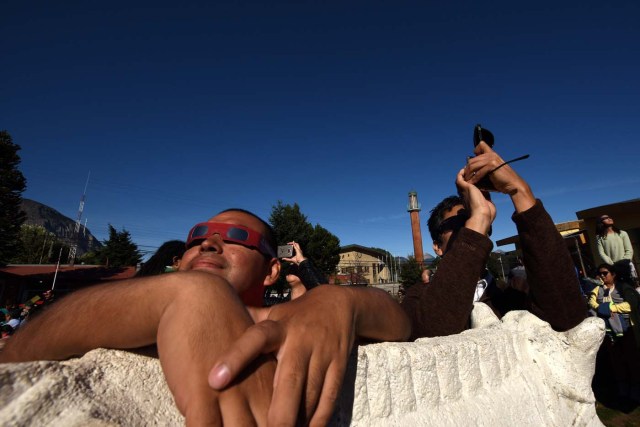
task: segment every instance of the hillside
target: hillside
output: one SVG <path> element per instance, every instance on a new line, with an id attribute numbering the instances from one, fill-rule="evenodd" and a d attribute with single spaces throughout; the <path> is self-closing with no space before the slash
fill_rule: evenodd
<path id="1" fill-rule="evenodd" d="M 75 221 L 65 216 L 53 208 L 29 199 L 23 199 L 21 207 L 27 216 L 25 224 L 38 225 L 42 226 L 48 231 L 53 233 L 60 239 L 66 242 L 70 242 L 75 228 Z M 77 252 L 78 256 L 95 249 L 101 248 L 102 244 L 90 233 L 89 229 L 84 230 L 81 224 Z"/>

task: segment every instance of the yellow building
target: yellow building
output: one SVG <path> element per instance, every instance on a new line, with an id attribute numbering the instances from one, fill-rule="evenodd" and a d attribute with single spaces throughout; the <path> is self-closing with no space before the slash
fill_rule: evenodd
<path id="1" fill-rule="evenodd" d="M 389 283 L 392 278 L 390 264 L 394 262 L 391 258 L 390 260 L 385 252 L 353 244 L 342 247 L 340 253 L 340 260 L 337 267 L 337 273 L 336 278 L 343 284 L 356 284 L 360 285 L 385 283 Z"/>

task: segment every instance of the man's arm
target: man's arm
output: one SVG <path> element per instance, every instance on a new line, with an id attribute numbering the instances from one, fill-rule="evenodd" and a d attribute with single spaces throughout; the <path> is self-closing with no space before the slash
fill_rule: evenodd
<path id="1" fill-rule="evenodd" d="M 397 341 L 407 339 L 410 332 L 410 324 L 401 308 L 386 292 L 376 289 L 328 285 L 315 288 L 296 300 L 270 307 L 267 319 L 248 329 L 229 351 L 217 359 L 209 377 L 210 386 L 220 390 L 241 372 L 248 363 L 261 353 L 275 352 L 278 362 L 272 405 L 269 411 L 269 423 L 275 425 L 294 425 L 301 409 L 303 422 L 315 425 L 325 425 L 331 417 L 336 400 L 339 395 L 350 352 L 357 337 L 375 340 Z"/>
<path id="2" fill-rule="evenodd" d="M 460 230 L 447 253 L 440 261 L 437 272 L 428 286 L 414 286 L 410 287 L 403 301 L 402 306 L 412 321 L 412 340 L 422 337 L 444 336 L 459 333 L 467 328 L 470 314 L 473 308 L 473 299 L 478 279 L 482 274 L 492 247 L 492 244 L 488 237 L 465 227 Z"/>
<path id="3" fill-rule="evenodd" d="M 551 218 L 544 209 L 542 203 L 538 200 L 535 206 L 524 212 L 514 214 L 513 219 L 517 227 L 529 284 L 530 310 L 533 314 L 546 321 L 557 331 L 565 331 L 578 325 L 587 315 L 584 301 L 580 293 L 580 285 L 575 270 L 574 265 L 564 240 L 557 230 Z"/>
<path id="4" fill-rule="evenodd" d="M 124 349 L 139 347 L 157 342 L 160 360 L 167 382 L 179 409 L 186 418 L 187 425 L 199 425 L 224 421 L 242 424 L 265 423 L 272 392 L 272 380 L 275 369 L 275 361 L 264 356 L 248 371 L 252 373 L 223 392 L 212 390 L 207 384 L 207 374 L 216 357 L 246 330 L 253 322 L 231 286 L 220 278 L 202 272 L 181 272 L 96 286 L 73 293 L 54 304 L 30 322 L 12 338 L 0 355 L 0 362 L 16 362 L 34 360 L 64 359 L 99 347 Z"/>
<path id="5" fill-rule="evenodd" d="M 442 259 L 432 282 L 427 286 L 414 286 L 409 289 L 403 301 L 403 307 L 412 321 L 412 339 L 423 337 L 445 336 L 461 332 L 468 327 L 469 317 L 473 308 L 473 301 L 478 279 L 482 276 L 492 245 L 487 235 L 496 214 L 495 207 L 476 186 L 467 182 L 464 177 L 466 168 L 459 171 L 456 177 L 456 185 L 458 192 L 465 202 L 465 206 L 470 212 L 464 227 L 450 237 L 446 254 Z"/>
<path id="6" fill-rule="evenodd" d="M 468 178 L 474 183 L 488 173 L 497 190 L 510 196 L 516 212 L 512 217 L 517 227 L 529 285 L 530 311 L 540 318 L 548 322 L 555 330 L 564 331 L 577 326 L 586 316 L 586 307 L 580 293 L 580 286 L 570 254 L 562 237 L 558 232 L 551 218 L 545 210 L 540 201 L 536 200 L 530 187 L 501 157 L 482 141 L 475 149 L 477 156 L 470 161 L 470 170 L 482 172 Z"/>

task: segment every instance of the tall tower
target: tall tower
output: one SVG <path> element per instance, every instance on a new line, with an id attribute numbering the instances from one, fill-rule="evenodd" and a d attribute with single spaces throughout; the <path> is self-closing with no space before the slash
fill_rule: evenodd
<path id="1" fill-rule="evenodd" d="M 74 265 L 77 251 L 81 221 L 84 206 L 86 195 L 86 193 L 90 175 L 90 171 L 89 171 L 83 194 L 81 198 L 77 217 L 74 230 L 72 237 L 70 252 L 69 253 L 68 264 L 72 266 Z"/>
<path id="2" fill-rule="evenodd" d="M 419 212 L 421 209 L 420 203 L 418 201 L 416 191 L 410 191 L 409 195 L 408 212 L 410 213 L 414 252 L 414 257 L 422 269 L 424 262 L 424 255 L 422 243 L 422 239 L 420 225 Z"/>

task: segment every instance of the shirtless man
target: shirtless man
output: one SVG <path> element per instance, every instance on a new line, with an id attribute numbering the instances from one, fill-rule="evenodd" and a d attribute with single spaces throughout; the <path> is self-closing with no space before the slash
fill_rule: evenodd
<path id="1" fill-rule="evenodd" d="M 191 229 L 187 241 L 188 249 L 183 256 L 179 271 L 171 274 L 139 278 L 86 288 L 67 296 L 33 319 L 13 337 L 0 354 L 0 362 L 17 362 L 37 360 L 60 360 L 79 355 L 96 348 L 132 349 L 156 343 L 163 371 L 178 408 L 185 417 L 187 425 L 197 425 L 226 423 L 238 425 L 264 424 L 293 425 L 301 412 L 303 422 L 326 424 L 331 417 L 335 400 L 339 393 L 349 354 L 358 337 L 376 340 L 403 340 L 409 336 L 409 323 L 401 308 L 384 292 L 372 289 L 319 286 L 294 301 L 267 308 L 260 308 L 264 287 L 273 284 L 280 273 L 280 264 L 275 255 L 275 242 L 269 225 L 248 211 L 233 209 L 222 212 Z"/>

